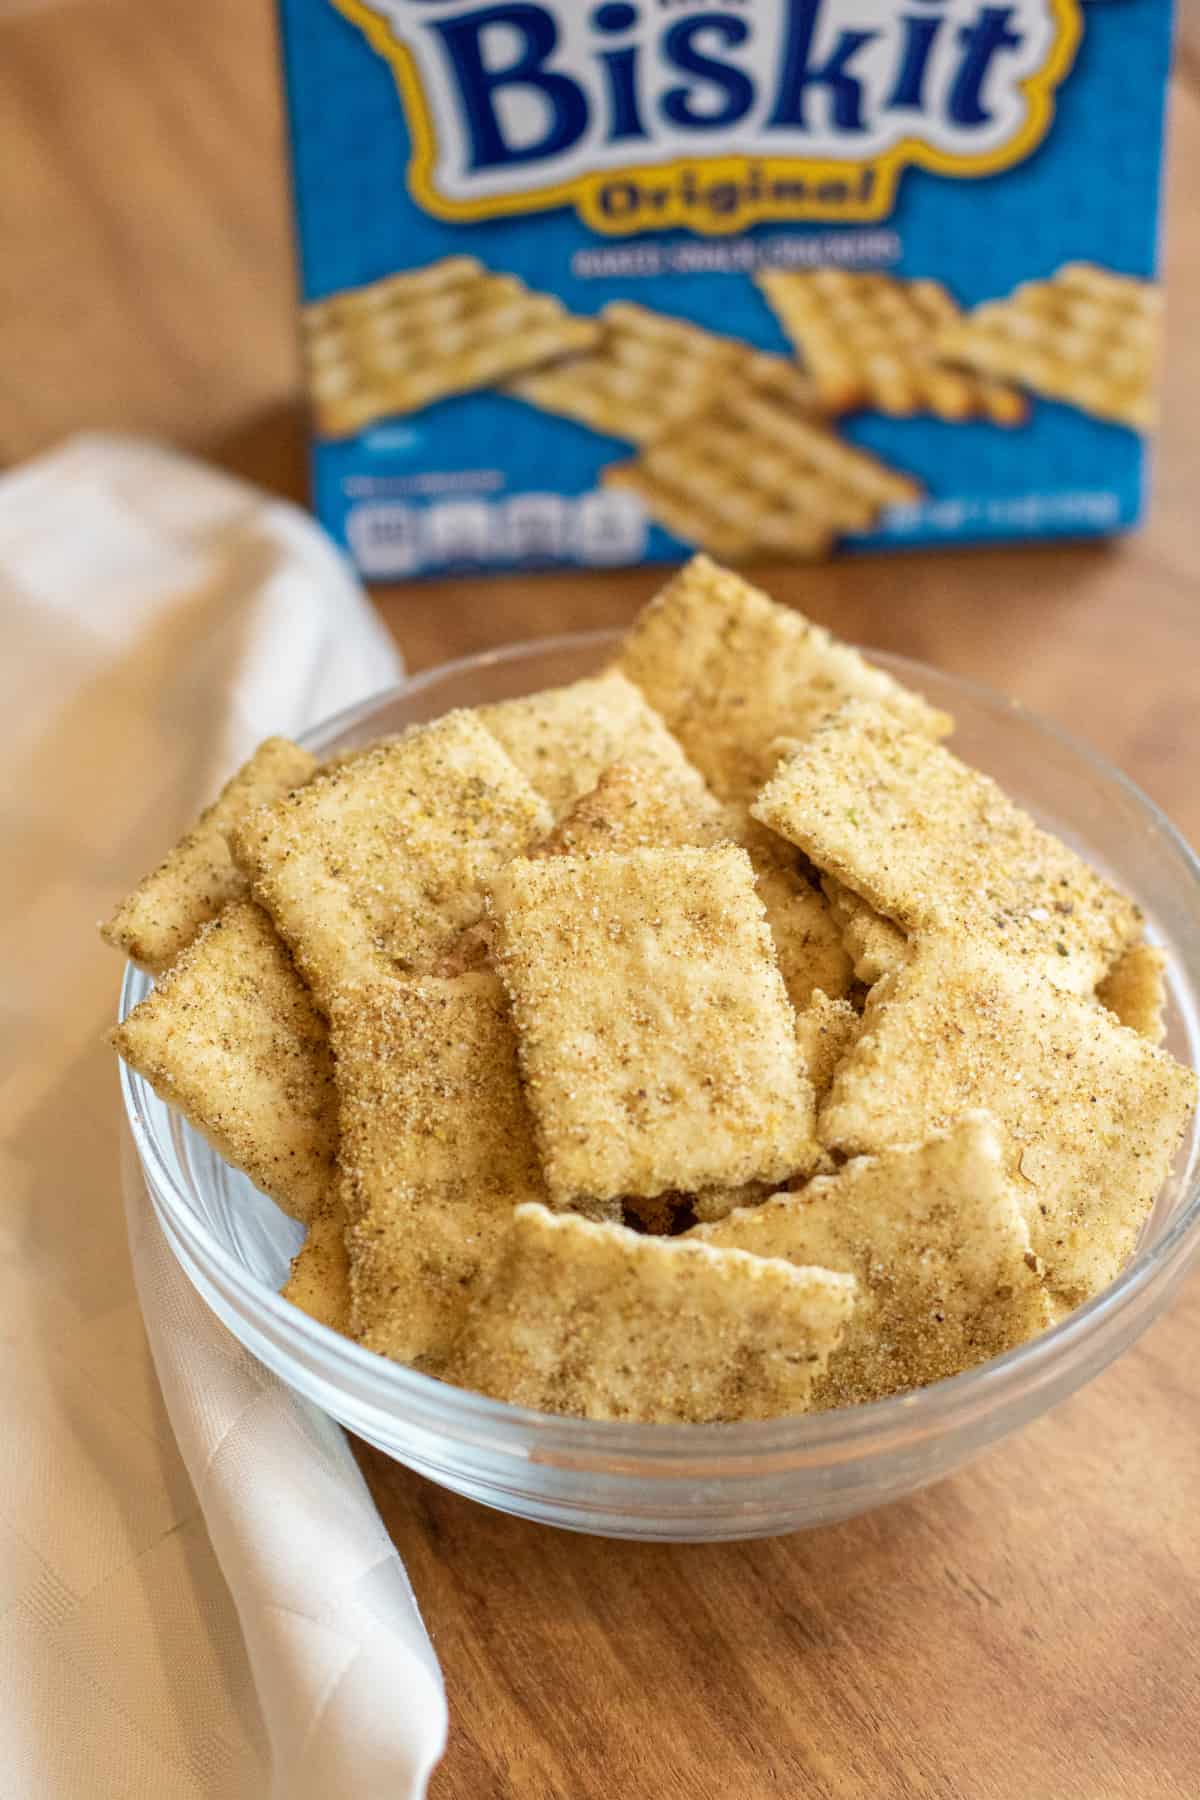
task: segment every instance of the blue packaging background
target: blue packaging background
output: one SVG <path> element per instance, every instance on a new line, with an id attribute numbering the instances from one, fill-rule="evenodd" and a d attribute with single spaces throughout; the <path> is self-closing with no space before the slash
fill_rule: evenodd
<path id="1" fill-rule="evenodd" d="M 786 354 L 791 348 L 754 284 L 745 274 L 678 274 L 610 280 L 577 278 L 570 268 L 575 250 L 620 241 L 596 236 L 568 209 L 461 225 L 441 221 L 416 208 L 407 192 L 408 132 L 392 70 L 329 0 L 280 0 L 304 301 L 463 251 L 559 295 L 571 310 L 591 315 L 612 299 L 631 299 Z M 901 174 L 895 209 L 878 227 L 898 234 L 903 248 L 894 273 L 940 278 L 963 305 L 1006 294 L 1018 281 L 1048 277 L 1065 260 L 1087 260 L 1139 277 L 1156 273 L 1159 177 L 1171 35 L 1170 0 L 1091 0 L 1075 65 L 1058 91 L 1054 122 L 1041 147 L 1017 167 L 989 178 L 952 180 L 912 168 Z M 839 423 L 845 435 L 918 477 L 938 504 L 920 518 L 844 541 L 847 549 L 1121 530 L 1136 522 L 1142 507 L 1144 446 L 1133 431 L 1036 399 L 1029 422 L 1020 429 L 863 415 Z M 582 494 L 595 488 L 602 466 L 633 454 L 630 446 L 489 391 L 448 400 L 344 442 L 313 445 L 316 512 L 337 540 L 346 544 L 347 481 L 496 466 L 505 472 L 504 493 Z M 1099 519 L 1021 503 L 1065 491 L 1111 495 L 1111 508 Z M 645 560 L 677 559 L 681 542 L 655 526 L 648 535 Z M 836 231 L 838 227 L 770 223 L 741 234 L 749 238 Z M 675 230 L 630 242 L 679 240 L 692 234 Z"/>

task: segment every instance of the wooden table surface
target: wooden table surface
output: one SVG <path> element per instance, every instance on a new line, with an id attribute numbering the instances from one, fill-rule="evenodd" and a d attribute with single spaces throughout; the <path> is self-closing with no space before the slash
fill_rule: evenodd
<path id="1" fill-rule="evenodd" d="M 743 1546 L 676 1548 L 612 1544 L 525 1525 L 450 1496 L 364 1451 L 364 1468 L 408 1568 L 446 1673 L 453 1727 L 434 1800 L 675 1800 L 808 1800 L 1195 1800 L 1200 1791 L 1200 1586 L 1195 1531 L 1200 1508 L 1200 1275 L 1163 1321 L 1087 1391 L 942 1486 L 873 1516 L 807 1535 Z M 0 1 L 0 462 L 15 462 L 80 426 L 152 432 L 205 453 L 286 493 L 304 488 L 291 313 L 291 268 L 271 12 L 266 0 Z M 1168 270 L 1171 316 L 1166 413 L 1151 521 L 1141 535 L 1107 546 L 900 556 L 762 573 L 764 585 L 855 640 L 913 654 L 1007 689 L 1079 730 L 1132 773 L 1194 839 L 1200 838 L 1197 478 L 1200 470 L 1200 232 L 1192 174 L 1200 162 L 1200 22 L 1189 0 L 1175 92 Z M 657 584 L 654 571 L 384 588 L 378 600 L 413 666 L 547 630 L 623 623 Z"/>

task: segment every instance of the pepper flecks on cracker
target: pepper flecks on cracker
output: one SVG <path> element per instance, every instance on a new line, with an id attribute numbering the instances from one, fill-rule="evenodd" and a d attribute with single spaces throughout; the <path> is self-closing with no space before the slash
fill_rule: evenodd
<path id="1" fill-rule="evenodd" d="M 950 731 L 953 721 L 821 628 L 703 556 L 694 556 L 643 610 L 621 646 L 616 665 L 641 689 L 720 799 L 749 802 L 773 772 L 778 759 L 774 746 L 781 736 L 799 738 L 844 701 L 856 696 L 873 700 L 918 730 L 934 737 Z"/>
<path id="2" fill-rule="evenodd" d="M 598 850 L 625 852 L 639 848 L 712 847 L 735 840 L 735 830 L 727 812 L 701 782 L 680 781 L 664 771 L 622 760 L 603 768 L 594 787 L 578 799 L 547 838 L 531 854 L 539 857 L 563 854 L 578 855 Z"/>
<path id="3" fill-rule="evenodd" d="M 380 979 L 345 991 L 334 1006 L 331 1026 L 338 1086 L 343 1198 L 349 1223 L 353 1331 L 367 1347 L 404 1362 L 436 1369 L 481 1285 L 490 1275 L 514 1202 L 541 1197 L 544 1191 L 529 1119 L 519 1085 L 514 1042 L 504 995 L 495 976 L 485 970 L 449 978 Z"/>
<path id="4" fill-rule="evenodd" d="M 337 1119 L 332 1065 L 326 1026 L 266 914 L 250 900 L 240 900 L 207 925 L 161 981 L 112 1034 L 116 1050 L 230 1162 L 291 1216 L 306 1222 L 323 1208 L 336 1171 Z"/>
<path id="5" fill-rule="evenodd" d="M 245 894 L 247 886 L 231 855 L 228 840 L 231 832 L 260 806 L 271 803 L 308 781 L 319 766 L 315 757 L 283 737 L 271 737 L 263 742 L 165 859 L 126 897 L 100 932 L 106 941 L 155 975 L 162 973 L 228 902 Z"/>
<path id="6" fill-rule="evenodd" d="M 835 1175 L 819 1176 L 798 1192 L 781 1195 L 687 1234 L 711 1245 L 840 1271 L 857 1277 L 860 1296 L 839 1345 L 813 1390 L 811 1405 L 819 1409 L 870 1401 L 952 1376 L 1025 1341 L 1052 1323 L 1052 1310 L 1018 1196 L 1005 1173 L 999 1134 L 989 1115 L 975 1111 L 923 1143 L 853 1160 Z"/>
<path id="7" fill-rule="evenodd" d="M 252 881 L 255 896 L 270 913 L 320 1004 L 327 1010 L 340 989 L 380 975 L 427 970 L 453 949 L 461 934 L 483 911 L 483 884 L 499 867 L 551 828 L 550 812 L 495 739 L 472 714 L 456 712 L 319 775 L 307 786 L 246 822 L 234 839 L 235 854 Z"/>
<path id="8" fill-rule="evenodd" d="M 811 1390 L 853 1311 L 856 1284 L 851 1276 L 708 1247 L 684 1238 L 659 1239 L 522 1204 L 515 1212 L 495 1280 L 455 1345 L 450 1373 L 457 1383 L 525 1407 L 598 1419 L 704 1423 L 780 1416 L 805 1411 Z"/>
<path id="9" fill-rule="evenodd" d="M 1088 995 L 1121 951 L 1141 933 L 1138 908 L 1058 839 L 1036 825 L 992 780 L 920 734 L 908 730 L 871 703 L 855 700 L 821 723 L 785 757 L 751 809 L 755 816 L 799 846 L 819 866 L 847 885 L 907 932 L 940 924 L 966 934 L 987 936 L 1036 967 L 1053 985 Z"/>
<path id="10" fill-rule="evenodd" d="M 819 1117 L 819 1137 L 826 1146 L 851 1155 L 873 1153 L 922 1140 L 975 1108 L 990 1111 L 1005 1132 L 1006 1164 L 1025 1207 L 1033 1250 L 1044 1260 L 1055 1295 L 1074 1306 L 1108 1286 L 1124 1265 L 1165 1178 L 1196 1099 L 1195 1074 L 1117 1022 L 1096 1002 L 1053 988 L 1035 968 L 982 939 L 939 933 L 911 939 L 907 963 L 870 990 L 857 1042 L 840 1065 Z"/>
<path id="11" fill-rule="evenodd" d="M 690 765 L 680 744 L 634 684 L 613 668 L 601 675 L 517 699 L 484 706 L 475 714 L 558 818 L 594 786 L 605 767 L 619 760 L 653 769 L 680 788 L 692 791 L 701 805 L 706 793 L 701 775 Z"/>
<path id="12" fill-rule="evenodd" d="M 640 848 L 715 847 L 723 843 L 742 844 L 750 853 L 758 896 L 766 912 L 780 968 L 793 1006 L 802 1007 L 818 987 L 837 997 L 849 988 L 852 970 L 826 903 L 796 869 L 794 848 L 761 827 L 737 806 L 720 806 L 699 778 L 680 780 L 669 770 L 614 764 L 603 772 L 594 790 L 580 799 L 552 833 L 531 855 L 583 854 L 593 850 L 627 851 Z"/>
<path id="13" fill-rule="evenodd" d="M 495 963 L 511 995 L 522 1068 L 551 1195 L 564 1200 L 642 1195 L 783 1178 L 813 1165 L 812 1092 L 800 1060 L 791 1009 L 746 851 L 731 846 L 710 850 L 692 848 L 513 861 L 492 883 Z"/>

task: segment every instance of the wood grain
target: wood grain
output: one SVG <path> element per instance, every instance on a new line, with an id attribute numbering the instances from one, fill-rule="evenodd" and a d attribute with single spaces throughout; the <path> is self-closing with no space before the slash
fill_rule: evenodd
<path id="1" fill-rule="evenodd" d="M 1194 1529 L 1200 1498 L 1200 1279 L 1193 1279 L 1168 1318 L 1085 1392 L 951 1481 L 879 1514 L 816 1533 L 754 1545 L 680 1548 L 616 1545 L 523 1525 L 441 1492 L 365 1449 L 362 1464 L 410 1572 L 445 1671 L 453 1719 L 450 1746 L 431 1793 L 442 1800 L 1193 1800 L 1200 1791 L 1200 1597 Z M 80 0 L 71 5 L 0 1 L 0 460 L 16 461 L 82 425 L 159 433 L 287 494 L 303 492 L 303 446 L 296 394 L 289 241 L 271 6 L 258 0 Z M 1194 838 L 1200 838 L 1200 784 L 1196 780 L 1200 556 L 1195 497 L 1200 461 L 1200 234 L 1190 172 L 1200 164 L 1200 0 L 1184 0 L 1167 267 L 1171 310 L 1166 416 L 1149 527 L 1116 544 L 862 558 L 815 569 L 763 569 L 764 584 L 844 634 L 986 680 L 1061 718 L 1127 767 Z M 379 604 L 414 666 L 551 630 L 624 623 L 660 579 L 651 569 L 618 576 L 566 575 L 380 589 Z"/>

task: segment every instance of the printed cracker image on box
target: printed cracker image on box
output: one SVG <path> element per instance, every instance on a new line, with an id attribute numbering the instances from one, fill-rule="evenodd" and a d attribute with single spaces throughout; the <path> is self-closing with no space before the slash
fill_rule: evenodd
<path id="1" fill-rule="evenodd" d="M 1135 523 L 1142 509 L 1147 435 L 1153 428 L 1162 296 L 1155 282 L 1162 121 L 1171 34 L 1168 0 L 921 0 L 595 0 L 281 0 L 299 234 L 302 338 L 311 401 L 316 509 L 368 576 L 669 559 L 698 546 L 734 561 L 930 543 L 1113 532 Z"/>

